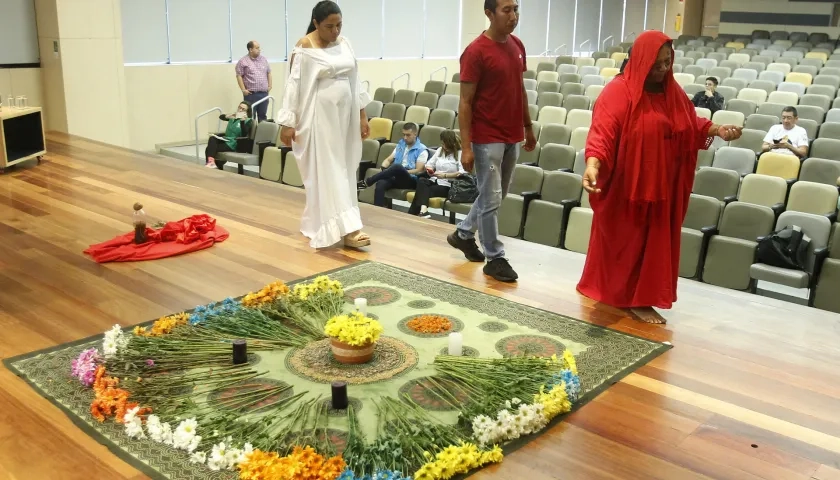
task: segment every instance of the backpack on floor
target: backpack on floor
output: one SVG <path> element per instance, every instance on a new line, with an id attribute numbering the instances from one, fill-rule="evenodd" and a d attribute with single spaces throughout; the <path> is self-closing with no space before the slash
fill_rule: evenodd
<path id="1" fill-rule="evenodd" d="M 478 196 L 478 190 L 475 176 L 462 174 L 456 179 L 451 181 L 451 185 L 448 195 L 448 200 L 453 203 L 471 203 L 475 201 Z"/>
<path id="2" fill-rule="evenodd" d="M 766 237 L 758 243 L 757 258 L 758 262 L 777 267 L 800 270 L 806 270 L 808 249 L 811 239 L 803 233 L 799 226 L 788 226 Z"/>

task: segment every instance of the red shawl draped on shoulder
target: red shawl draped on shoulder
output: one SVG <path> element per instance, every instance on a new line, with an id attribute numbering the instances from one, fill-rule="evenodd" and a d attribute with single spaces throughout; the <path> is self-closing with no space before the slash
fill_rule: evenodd
<path id="1" fill-rule="evenodd" d="M 148 241 L 139 245 L 134 243 L 134 232 L 128 233 L 102 243 L 90 246 L 84 253 L 90 255 L 97 263 L 152 260 L 184 254 L 208 248 L 227 239 L 229 235 L 228 231 L 217 225 L 215 219 L 205 214 L 192 216 L 176 222 L 169 222 L 158 231 L 147 227 L 146 232 Z"/>
<path id="2" fill-rule="evenodd" d="M 594 157 L 600 161 L 598 185 L 602 192 L 590 194 L 589 200 L 594 213 L 591 235 L 584 271 L 577 290 L 592 299 L 620 308 L 647 307 L 670 308 L 676 297 L 680 252 L 680 234 L 693 184 L 698 149 L 708 148 L 710 121 L 698 117 L 686 94 L 673 77 L 672 68 L 667 72 L 663 85 L 665 93 L 647 93 L 643 86 L 661 48 L 671 39 L 659 31 L 646 31 L 637 38 L 624 71 L 605 87 L 596 103 L 585 152 L 587 158 Z"/>

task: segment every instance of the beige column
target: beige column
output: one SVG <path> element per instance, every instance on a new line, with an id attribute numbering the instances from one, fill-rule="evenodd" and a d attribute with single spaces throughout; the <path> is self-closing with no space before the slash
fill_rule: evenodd
<path id="1" fill-rule="evenodd" d="M 121 25 L 120 0 L 36 0 L 39 42 L 44 82 L 44 108 L 47 121 L 46 129 L 65 132 L 119 146 L 128 146 L 128 129 Z"/>
<path id="2" fill-rule="evenodd" d="M 489 26 L 489 21 L 484 13 L 484 0 L 462 0 L 462 24 L 461 35 L 462 33 L 461 43 L 462 49 L 465 48 Z"/>

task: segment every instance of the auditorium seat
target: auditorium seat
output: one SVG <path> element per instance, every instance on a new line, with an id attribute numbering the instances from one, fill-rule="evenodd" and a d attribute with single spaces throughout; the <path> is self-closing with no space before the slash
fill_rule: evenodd
<path id="1" fill-rule="evenodd" d="M 785 208 L 785 202 L 788 191 L 788 186 L 784 179 L 777 177 L 760 174 L 749 174 L 744 177 L 738 196 L 738 201 L 748 203 L 770 207 L 777 217 Z"/>
<path id="2" fill-rule="evenodd" d="M 407 108 L 405 104 L 398 102 L 394 102 L 390 103 L 386 103 L 383 107 L 381 117 L 389 119 L 395 122 L 404 120 L 405 114 Z"/>
<path id="3" fill-rule="evenodd" d="M 288 185 L 296 187 L 302 187 L 304 186 L 297 159 L 292 151 L 288 151 L 285 156 L 282 172 L 282 183 Z"/>
<path id="4" fill-rule="evenodd" d="M 572 132 L 569 126 L 557 124 L 548 124 L 543 127 L 538 138 L 539 143 L 545 147 L 546 144 L 553 143 L 564 144 L 569 145 Z"/>
<path id="5" fill-rule="evenodd" d="M 539 157 L 538 165 L 544 170 L 548 171 L 564 169 L 571 171 L 574 167 L 576 152 L 572 146 L 563 144 L 549 143 L 543 147 Z"/>
<path id="6" fill-rule="evenodd" d="M 701 278 L 703 282 L 722 287 L 738 290 L 747 290 L 750 286 L 750 267 L 754 263 L 758 238 L 769 234 L 775 222 L 774 212 L 769 207 L 740 202 L 734 202 L 725 206 L 720 225 L 719 234 L 711 236 L 709 243 Z"/>
<path id="7" fill-rule="evenodd" d="M 263 159 L 259 168 L 259 174 L 261 178 L 272 181 L 277 182 L 281 181 L 282 172 L 283 152 L 280 148 L 274 147 L 267 147 L 263 153 Z M 376 143 L 378 148 L 379 143 Z"/>
<path id="8" fill-rule="evenodd" d="M 711 197 L 715 198 L 721 202 L 730 201 L 736 199 L 740 183 L 740 177 L 738 173 L 732 170 L 715 168 L 716 167 L 706 167 L 698 170 L 695 176 L 692 193 Z"/>
<path id="9" fill-rule="evenodd" d="M 370 131 L 370 138 L 375 139 L 382 139 L 382 141 L 388 141 L 391 137 L 391 133 L 393 125 L 393 121 L 391 119 L 383 118 L 373 118 L 369 121 Z"/>
<path id="10" fill-rule="evenodd" d="M 592 122 L 592 111 L 581 109 L 574 109 L 569 111 L 567 115 L 565 124 L 573 131 L 577 128 L 582 127 L 589 127 Z"/>
<path id="11" fill-rule="evenodd" d="M 543 92 L 538 95 L 537 104 L 536 106 L 540 109 L 546 106 L 562 107 L 563 100 L 563 96 L 561 93 L 551 92 Z"/>
<path id="12" fill-rule="evenodd" d="M 428 108 L 430 110 L 434 110 L 437 106 L 439 98 L 438 94 L 430 92 L 418 92 L 415 98 L 414 103 L 415 106 L 420 106 Z"/>
<path id="13" fill-rule="evenodd" d="M 395 92 L 395 93 L 393 102 L 403 104 L 407 108 L 414 105 L 417 93 L 413 90 L 407 89 L 401 89 Z"/>
<path id="14" fill-rule="evenodd" d="M 405 122 L 410 122 L 414 123 L 418 125 L 424 125 L 428 123 L 430 113 L 430 109 L 424 106 L 412 105 L 406 110 L 404 118 Z"/>
<path id="15" fill-rule="evenodd" d="M 715 148 L 710 146 L 708 149 L 702 149 L 698 150 L 698 157 L 696 169 L 698 170 L 704 167 L 711 167 L 716 152 Z"/>
<path id="16" fill-rule="evenodd" d="M 840 223 L 834 223 L 833 232 L 828 257 L 824 262 L 820 271 L 818 272 L 815 290 L 813 306 L 816 308 L 837 313 L 840 313 L 840 282 Z"/>
<path id="17" fill-rule="evenodd" d="M 736 112 L 742 113 L 746 117 L 747 117 L 755 113 L 757 109 L 757 103 L 754 101 L 746 99 L 736 98 L 728 102 L 726 106 L 726 110 Z M 763 90 L 755 90 L 760 91 L 764 94 Z M 745 89 L 741 91 L 750 90 L 751 89 Z"/>
<path id="18" fill-rule="evenodd" d="M 524 227 L 523 238 L 527 241 L 549 246 L 556 247 L 561 245 L 565 225 L 571 209 L 579 205 L 582 188 L 582 180 L 580 176 L 570 173 L 554 171 L 545 172 L 542 188 L 541 198 L 533 200 L 529 206 Z"/>
<path id="19" fill-rule="evenodd" d="M 699 268 L 704 257 L 709 238 L 717 231 L 717 226 L 720 218 L 721 204 L 717 199 L 701 195 L 691 194 L 687 211 L 681 230 L 680 260 L 679 267 L 679 276 L 686 278 L 696 278 L 699 273 Z"/>
<path id="20" fill-rule="evenodd" d="M 763 130 L 758 130 L 746 128 L 742 131 L 742 136 L 738 139 L 734 140 L 729 143 L 729 146 L 743 148 L 753 151 L 755 155 L 761 154 L 763 147 L 763 140 L 767 133 L 767 129 Z M 749 124 L 749 116 L 747 121 Z"/>
<path id="21" fill-rule="evenodd" d="M 571 112 L 573 110 L 588 110 L 590 107 L 590 98 L 584 95 L 573 94 L 569 94 L 564 96 L 563 102 L 562 106 Z"/>
<path id="22" fill-rule="evenodd" d="M 589 131 L 589 127 L 577 127 L 572 131 L 569 142 L 569 145 L 575 149 L 576 151 L 585 148 L 587 138 Z"/>
<path id="23" fill-rule="evenodd" d="M 838 188 L 829 185 L 805 181 L 798 181 L 792 185 L 787 203 L 787 210 L 801 212 L 828 217 L 833 223 L 837 217 Z"/>
<path id="24" fill-rule="evenodd" d="M 460 94 L 460 83 L 456 82 L 452 82 L 452 83 L 447 84 L 444 94 L 447 95 L 452 95 L 459 96 Z"/>
<path id="25" fill-rule="evenodd" d="M 555 124 L 566 124 L 567 111 L 564 107 L 550 106 L 546 106 L 539 110 L 537 120 L 544 124 L 554 123 Z"/>
<path id="26" fill-rule="evenodd" d="M 428 122 L 428 125 L 442 127 L 447 129 L 451 129 L 455 126 L 456 115 L 454 111 L 445 109 L 438 108 L 433 110 L 430 115 Z"/>
<path id="27" fill-rule="evenodd" d="M 430 80 L 426 82 L 424 89 L 424 93 L 425 92 L 433 93 L 439 96 L 444 94 L 446 86 L 446 82 L 440 81 Z"/>
<path id="28" fill-rule="evenodd" d="M 713 114 L 712 119 L 713 122 L 720 125 L 728 125 L 743 126 L 745 121 L 746 116 L 743 113 L 724 110 L 719 110 Z"/>
<path id="29" fill-rule="evenodd" d="M 800 96 L 798 105 L 803 106 L 807 105 L 820 107 L 823 111 L 823 116 L 831 107 L 831 103 L 834 97 L 829 98 L 827 95 L 806 93 L 806 94 Z"/>
<path id="30" fill-rule="evenodd" d="M 442 95 L 438 101 L 437 108 L 441 108 L 445 110 L 452 110 L 453 112 L 457 112 L 461 102 L 461 98 L 457 95 Z"/>
<path id="31" fill-rule="evenodd" d="M 392 143 L 398 143 L 402 138 L 402 131 L 406 123 L 404 120 L 400 120 L 393 123 L 393 128 L 392 126 L 391 134 L 388 141 Z"/>
<path id="32" fill-rule="evenodd" d="M 831 222 L 823 216 L 804 213 L 789 210 L 781 214 L 776 223 L 775 231 L 791 226 L 799 227 L 806 236 L 811 237 L 807 252 L 805 270 L 782 268 L 760 263 L 755 263 L 750 266 L 751 289 L 754 294 L 757 286 L 757 281 L 761 281 L 784 285 L 793 288 L 809 288 L 808 306 L 813 305 L 817 277 L 828 254 L 828 243 L 831 230 Z"/>
<path id="33" fill-rule="evenodd" d="M 589 203 L 589 195 L 584 189 L 581 194 L 581 201 L 580 206 L 573 207 L 570 211 L 561 248 L 578 253 L 586 254 L 588 249 L 592 224 L 593 212 Z"/>
<path id="34" fill-rule="evenodd" d="M 532 166 L 517 164 L 514 169 L 508 192 L 502 201 L 498 211 L 498 222 L 499 234 L 516 238 L 521 235 L 530 202 L 539 197 L 543 182 L 544 173 L 541 168 Z"/>
<path id="35" fill-rule="evenodd" d="M 419 139 L 426 147 L 436 149 L 440 146 L 441 142 L 440 137 L 442 132 L 444 132 L 447 128 L 436 126 L 426 125 L 419 131 Z"/>
<path id="36" fill-rule="evenodd" d="M 798 177 L 800 165 L 800 161 L 797 156 L 772 152 L 765 152 L 759 158 L 755 173 L 778 177 L 792 184 Z"/>
<path id="37" fill-rule="evenodd" d="M 756 160 L 755 152 L 749 149 L 729 146 L 724 146 L 716 151 L 714 161 L 712 166 L 716 168 L 733 170 L 742 177 L 754 171 Z"/>
<path id="38" fill-rule="evenodd" d="M 255 166 L 259 166 L 262 153 L 269 146 L 275 146 L 277 141 L 280 125 L 276 123 L 267 121 L 257 123 L 253 136 L 253 145 L 250 151 L 244 152 L 220 152 L 217 156 L 219 160 L 238 165 L 238 174 L 244 174 L 244 165 Z"/>
<path id="39" fill-rule="evenodd" d="M 840 161 L 840 140 L 825 138 L 817 138 L 812 144 L 809 155 L 813 157 L 823 158 L 827 159 Z"/>
<path id="40" fill-rule="evenodd" d="M 373 100 L 379 101 L 385 104 L 390 103 L 394 101 L 395 91 L 391 88 L 380 87 L 375 90 Z"/>
<path id="41" fill-rule="evenodd" d="M 541 144 L 537 143 L 532 151 L 529 152 L 524 149 L 520 148 L 520 153 L 517 159 L 517 164 L 537 164 L 539 163 L 542 151 L 543 148 Z"/>
<path id="42" fill-rule="evenodd" d="M 799 176 L 799 180 L 834 186 L 837 184 L 837 179 L 840 178 L 840 161 L 821 158 L 810 157 L 802 163 Z"/>

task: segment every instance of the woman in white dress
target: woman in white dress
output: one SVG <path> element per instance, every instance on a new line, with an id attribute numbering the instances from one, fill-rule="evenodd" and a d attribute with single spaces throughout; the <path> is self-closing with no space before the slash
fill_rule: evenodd
<path id="1" fill-rule="evenodd" d="M 371 98 L 361 87 L 355 55 L 348 40 L 340 35 L 342 24 L 341 10 L 334 1 L 321 1 L 313 8 L 311 21 L 307 34 L 296 45 L 290 58 L 291 70 L 285 89 L 283 104 L 277 119 L 281 127 L 281 142 L 291 146 L 301 171 L 306 194 L 306 205 L 302 216 L 301 231 L 309 240 L 312 248 L 326 248 L 343 240 L 345 246 L 359 248 L 370 244 L 370 237 L 363 232 L 357 196 L 356 177 L 362 149 L 362 141 L 370 134 L 365 109 Z"/>

